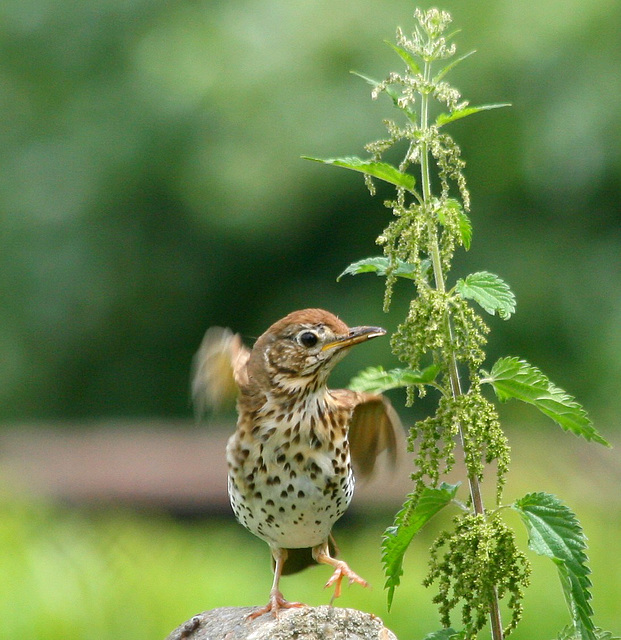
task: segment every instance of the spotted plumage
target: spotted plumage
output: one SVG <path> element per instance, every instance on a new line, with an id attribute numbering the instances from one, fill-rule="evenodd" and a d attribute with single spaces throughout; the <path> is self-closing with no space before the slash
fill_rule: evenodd
<path id="1" fill-rule="evenodd" d="M 234 513 L 239 522 L 270 546 L 275 565 L 274 580 L 268 605 L 252 615 L 299 605 L 285 600 L 279 590 L 279 575 L 303 567 L 309 559 L 334 566 L 334 573 L 326 586 L 336 584 L 335 597 L 339 596 L 343 577 L 366 586 L 366 582 L 351 570 L 345 562 L 335 559 L 331 550 L 331 529 L 350 504 L 354 489 L 354 468 L 361 476 L 372 472 L 376 456 L 385 449 L 394 458 L 400 427 L 398 416 L 382 395 L 327 389 L 327 379 L 335 364 L 342 359 L 351 346 L 384 334 L 384 330 L 376 327 L 349 327 L 331 313 L 318 309 L 307 309 L 291 313 L 270 327 L 256 342 L 251 351 L 244 347 L 240 337 L 222 329 L 209 329 L 196 357 L 193 393 L 198 406 L 219 405 L 232 390 L 237 390 L 238 424 L 227 445 L 228 491 Z M 312 550 L 302 562 L 293 559 L 304 549 Z"/>

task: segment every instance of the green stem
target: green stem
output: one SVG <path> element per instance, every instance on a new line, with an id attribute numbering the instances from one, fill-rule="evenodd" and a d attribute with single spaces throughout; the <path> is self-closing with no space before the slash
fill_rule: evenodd
<path id="1" fill-rule="evenodd" d="M 421 121 L 420 125 L 423 136 L 423 141 L 421 145 L 421 181 L 424 206 L 429 208 L 431 200 L 431 185 L 429 159 L 429 152 L 426 137 L 428 126 L 429 94 L 426 92 L 421 95 Z M 446 288 L 440 252 L 437 226 L 434 219 L 429 214 L 427 226 L 429 247 L 436 289 L 441 293 L 445 293 Z M 500 602 L 495 588 L 490 608 L 490 623 L 493 640 L 503 640 L 504 636 L 500 611 Z M 468 473 L 469 488 L 475 514 L 485 515 L 485 511 L 479 479 L 475 474 Z M 448 367 L 452 398 L 457 398 L 463 394 L 457 360 L 453 352 L 448 357 Z M 446 324 L 450 342 L 454 343 L 454 335 L 450 316 L 447 312 Z M 424 71 L 424 78 L 427 84 L 431 77 L 431 63 L 425 60 Z M 465 451 L 465 440 L 464 431 L 460 424 L 459 432 L 462 448 Z"/>

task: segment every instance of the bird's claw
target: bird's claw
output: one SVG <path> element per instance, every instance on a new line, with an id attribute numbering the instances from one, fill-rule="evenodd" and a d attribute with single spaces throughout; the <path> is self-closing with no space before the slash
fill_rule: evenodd
<path id="1" fill-rule="evenodd" d="M 331 601 L 331 605 L 334 600 L 340 596 L 342 592 L 342 582 L 343 578 L 347 578 L 351 586 L 354 582 L 366 587 L 370 586 L 367 582 L 352 570 L 349 567 L 345 562 L 339 561 L 333 574 L 327 582 L 325 588 L 331 587 L 332 585 L 336 585 Z"/>
<path id="2" fill-rule="evenodd" d="M 305 603 L 287 601 L 279 591 L 275 591 L 270 594 L 270 598 L 268 602 L 265 606 L 261 607 L 247 616 L 247 620 L 253 620 L 270 611 L 274 617 L 277 617 L 280 610 L 283 609 L 305 607 Z"/>

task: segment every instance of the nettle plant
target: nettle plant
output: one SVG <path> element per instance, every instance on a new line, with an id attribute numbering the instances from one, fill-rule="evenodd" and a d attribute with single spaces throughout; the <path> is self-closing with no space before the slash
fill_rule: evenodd
<path id="1" fill-rule="evenodd" d="M 457 248 L 471 248 L 470 200 L 459 146 L 446 131 L 446 126 L 457 120 L 504 104 L 472 106 L 446 81 L 447 73 L 471 54 L 457 56 L 449 29 L 450 14 L 434 9 L 415 12 L 416 27 L 409 38 L 398 28 L 396 44 L 388 43 L 405 64 L 405 70 L 378 81 L 362 76 L 371 86 L 374 99 L 386 93 L 400 114 L 401 122 L 386 120 L 387 137 L 366 145 L 369 158 L 309 159 L 363 173 L 371 195 L 375 194 L 374 179 L 382 180 L 396 188 L 395 198 L 384 203 L 393 217 L 377 241 L 384 255 L 357 261 L 340 275 L 373 272 L 386 278 L 384 309 L 388 312 L 395 283 L 404 278 L 414 290 L 408 313 L 391 339 L 392 350 L 405 367 L 388 371 L 378 367 L 367 368 L 350 382 L 354 390 L 380 392 L 404 386 L 409 406 L 431 388 L 439 397 L 435 413 L 413 425 L 409 435 L 409 448 L 415 455 L 416 471 L 412 475 L 413 486 L 395 520 L 385 532 L 382 548 L 389 608 L 402 576 L 404 555 L 413 538 L 432 517 L 450 504 L 458 508 L 451 530 L 442 532 L 431 546 L 429 569 L 423 584 L 438 588 L 433 600 L 438 606 L 442 628 L 426 638 L 475 638 L 488 622 L 492 638 L 499 640 L 515 629 L 522 615 L 523 590 L 529 583 L 530 566 L 525 555 L 517 546 L 513 530 L 502 520 L 507 508 L 517 512 L 526 527 L 531 551 L 551 558 L 557 568 L 572 622 L 557 637 L 589 640 L 612 637 L 593 625 L 585 536 L 573 512 L 554 495 L 533 492 L 506 505 L 503 501 L 503 490 L 510 464 L 509 447 L 495 406 L 482 392 L 490 386 L 499 402 L 515 399 L 531 404 L 563 428 L 590 441 L 608 446 L 577 401 L 550 381 L 539 369 L 517 357 L 501 357 L 489 370 L 483 369 L 487 328 L 479 309 L 507 321 L 515 310 L 515 298 L 507 284 L 496 275 L 482 270 L 450 283 L 451 263 Z M 454 467 L 463 458 L 469 493 L 467 500 L 458 500 L 459 485 L 441 481 Z M 495 473 L 495 505 L 485 506 L 481 489 L 484 477 Z M 383 161 L 384 154 L 406 149 L 398 166 Z M 510 615 L 503 626 L 500 608 L 501 601 Z M 459 619 L 459 632 L 450 627 Z"/>

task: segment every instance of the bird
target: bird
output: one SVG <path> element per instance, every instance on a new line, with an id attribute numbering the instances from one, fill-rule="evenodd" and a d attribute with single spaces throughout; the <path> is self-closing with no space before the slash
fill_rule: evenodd
<path id="1" fill-rule="evenodd" d="M 244 527 L 269 545 L 273 562 L 273 580 L 268 602 L 248 617 L 254 618 L 269 612 L 276 617 L 282 609 L 306 606 L 301 603 L 286 600 L 279 589 L 280 577 L 316 563 L 330 565 L 334 570 L 325 587 L 335 587 L 331 602 L 341 595 L 343 578 L 366 587 L 368 583 L 337 557 L 336 546 L 331 533 L 334 523 L 344 514 L 352 499 L 356 477 L 369 477 L 373 471 L 379 454 L 386 451 L 389 464 L 395 464 L 398 446 L 405 441 L 398 415 L 386 397 L 380 394 L 327 388 L 328 378 L 333 368 L 354 346 L 386 334 L 384 329 L 374 326 L 349 327 L 335 315 L 322 309 L 311 308 L 292 312 L 269 327 L 256 341 L 252 349 L 245 346 L 240 335 L 219 327 L 209 328 L 193 361 L 192 396 L 198 412 L 221 406 L 236 395 L 238 418 L 236 429 L 227 441 L 228 493 L 235 517 Z"/>

